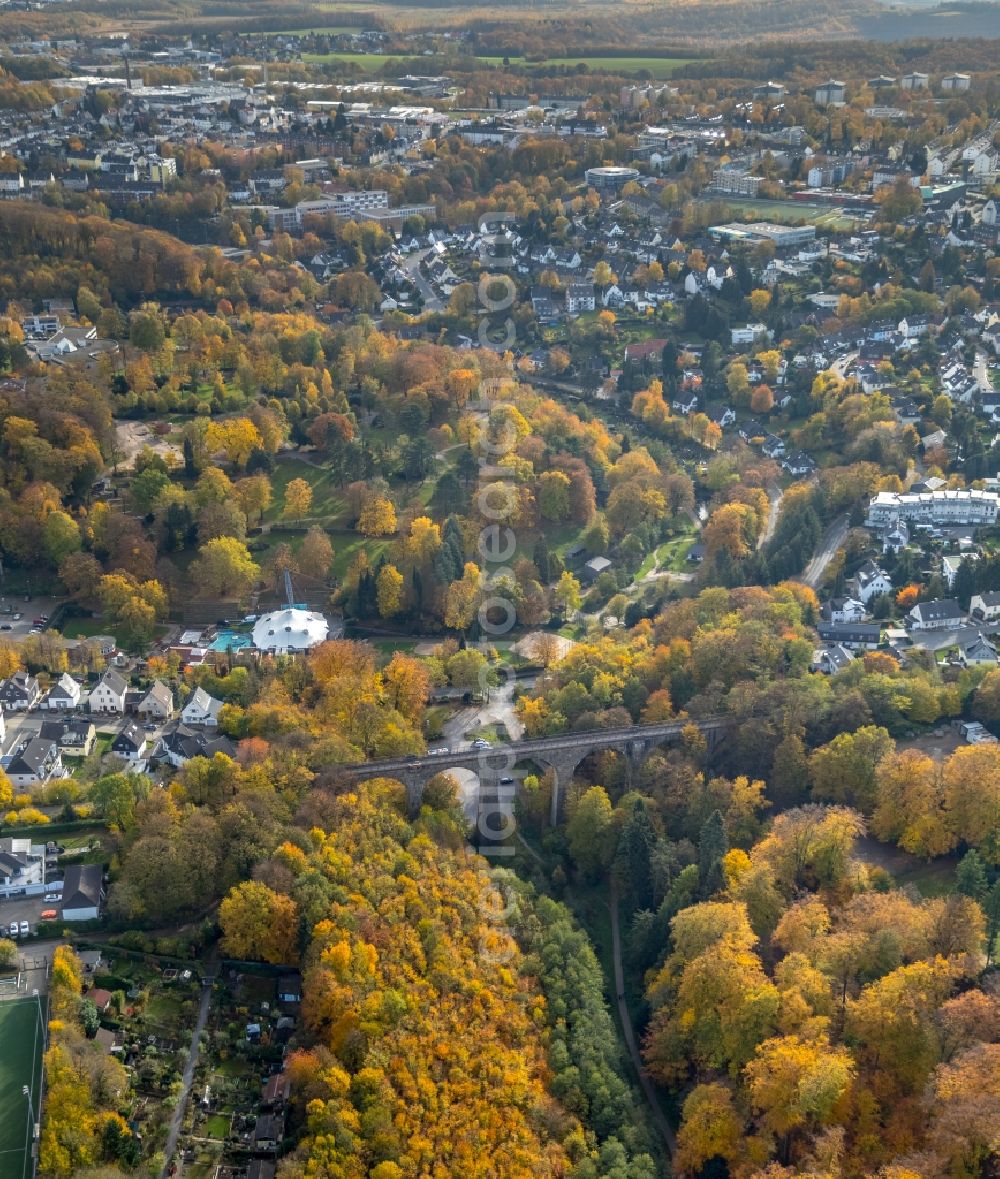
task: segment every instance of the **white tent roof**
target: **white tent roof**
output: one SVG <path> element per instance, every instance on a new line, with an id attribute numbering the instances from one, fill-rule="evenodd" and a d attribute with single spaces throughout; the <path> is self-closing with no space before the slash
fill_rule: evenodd
<path id="1" fill-rule="evenodd" d="M 306 610 L 286 608 L 261 616 L 252 629 L 254 647 L 263 651 L 285 652 L 306 650 L 326 640 L 329 628 L 327 621 L 322 614 Z"/>

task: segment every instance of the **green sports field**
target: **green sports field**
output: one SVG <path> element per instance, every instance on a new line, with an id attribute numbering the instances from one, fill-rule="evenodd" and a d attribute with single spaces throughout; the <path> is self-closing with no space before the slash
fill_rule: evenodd
<path id="1" fill-rule="evenodd" d="M 42 1029 L 39 1024 L 37 1001 L 33 998 L 0 1001 L 0 1179 L 22 1179 L 22 1175 L 30 1175 L 30 1160 L 25 1168 L 25 1148 L 28 1137 L 28 1108 L 22 1089 L 30 1082 L 36 1117 L 41 1073 Z"/>

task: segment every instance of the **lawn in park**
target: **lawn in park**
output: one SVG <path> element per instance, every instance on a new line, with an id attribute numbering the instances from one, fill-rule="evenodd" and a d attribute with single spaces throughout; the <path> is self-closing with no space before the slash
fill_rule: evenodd
<path id="1" fill-rule="evenodd" d="M 37 1000 L 30 998 L 0 1000 L 0 1179 L 22 1179 L 28 1133 L 28 1106 L 22 1090 L 30 1082 L 33 1101 L 37 1103 L 40 1083 L 43 1030 L 39 1022 Z"/>

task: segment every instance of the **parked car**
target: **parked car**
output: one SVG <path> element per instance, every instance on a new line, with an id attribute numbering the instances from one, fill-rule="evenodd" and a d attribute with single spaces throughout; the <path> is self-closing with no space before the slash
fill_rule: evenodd
<path id="1" fill-rule="evenodd" d="M 14 628 L 11 623 L 4 623 L 0 626 L 0 630 L 6 631 L 10 631 Z"/>
<path id="2" fill-rule="evenodd" d="M 23 617 L 23 613 L 19 611 L 15 611 L 11 616 L 14 621 L 20 621 Z"/>
<path id="3" fill-rule="evenodd" d="M 10 937 L 17 938 L 19 930 L 19 926 L 17 922 L 12 922 L 9 927 L 9 933 Z"/>
<path id="4" fill-rule="evenodd" d="M 62 892 L 51 892 L 45 894 L 44 901 L 50 903 L 57 903 L 62 901 Z"/>
<path id="5" fill-rule="evenodd" d="M 28 921 L 21 921 L 19 924 L 19 932 L 20 936 L 27 936 L 30 932 L 30 927 Z"/>
<path id="6" fill-rule="evenodd" d="M 33 621 L 33 626 L 38 628 L 44 627 L 47 621 L 45 617 L 39 616 L 41 617 L 36 617 Z"/>
<path id="7" fill-rule="evenodd" d="M 42 911 L 39 918 L 44 921 L 47 920 L 55 920 L 58 916 L 58 909 L 50 908 Z"/>

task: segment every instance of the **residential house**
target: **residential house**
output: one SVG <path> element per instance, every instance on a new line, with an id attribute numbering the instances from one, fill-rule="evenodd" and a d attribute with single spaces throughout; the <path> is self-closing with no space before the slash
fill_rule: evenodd
<path id="1" fill-rule="evenodd" d="M 851 650 L 873 650 L 878 647 L 881 637 L 881 626 L 876 623 L 834 623 L 820 622 L 817 626 L 817 632 L 821 640 L 831 646 L 839 645 Z"/>
<path id="2" fill-rule="evenodd" d="M 961 554 L 952 554 L 950 555 L 944 555 L 941 559 L 941 575 L 947 587 L 951 589 L 953 585 L 963 558 Z"/>
<path id="3" fill-rule="evenodd" d="M 985 622 L 995 622 L 1000 620 L 1000 591 L 984 591 L 971 597 L 970 613 L 973 618 Z"/>
<path id="4" fill-rule="evenodd" d="M 865 605 L 860 601 L 850 597 L 836 597 L 823 605 L 821 615 L 825 621 L 836 623 L 850 623 L 863 621 L 866 615 Z"/>
<path id="5" fill-rule="evenodd" d="M 843 645 L 834 644 L 815 651 L 812 664 L 812 670 L 829 675 L 837 673 L 850 665 L 854 659 L 853 652 Z"/>
<path id="6" fill-rule="evenodd" d="M 586 312 L 594 311 L 596 306 L 596 295 L 593 283 L 581 282 L 569 283 L 566 289 L 566 309 L 568 314 L 576 316 Z"/>
<path id="7" fill-rule="evenodd" d="M 560 309 L 554 298 L 551 288 L 540 286 L 532 288 L 531 295 L 532 311 L 541 324 L 551 324 L 557 322 L 560 317 Z"/>
<path id="8" fill-rule="evenodd" d="M 910 610 L 908 615 L 912 629 L 921 630 L 953 628 L 961 625 L 965 617 L 958 603 L 951 599 L 937 599 L 929 602 L 918 603 Z"/>
<path id="9" fill-rule="evenodd" d="M 787 472 L 795 477 L 804 477 L 813 473 L 816 468 L 816 463 L 809 455 L 802 451 L 798 451 L 784 458 L 781 465 Z"/>
<path id="10" fill-rule="evenodd" d="M 731 328 L 731 344 L 735 347 L 752 345 L 758 340 L 767 339 L 771 336 L 765 324 L 759 323 L 749 323 L 743 326 Z"/>
<path id="11" fill-rule="evenodd" d="M 63 888 L 62 919 L 66 921 L 84 921 L 99 918 L 104 896 L 103 877 L 104 867 L 98 864 L 77 864 L 68 866 L 65 870 Z"/>
<path id="12" fill-rule="evenodd" d="M 217 726 L 219 713 L 223 705 L 221 701 L 211 696 L 202 688 L 198 686 L 183 708 L 181 714 L 181 721 L 183 725 L 213 727 Z"/>
<path id="13" fill-rule="evenodd" d="M 41 709 L 66 711 L 75 709 L 79 706 L 82 692 L 81 685 L 67 673 L 63 673 L 58 680 L 50 689 L 40 704 Z"/>
<path id="14" fill-rule="evenodd" d="M 4 769 L 8 778 L 14 786 L 27 788 L 40 786 L 54 778 L 62 778 L 65 774 L 57 744 L 50 739 L 38 737 L 30 737 L 21 741 L 5 760 Z"/>
<path id="15" fill-rule="evenodd" d="M 277 1151 L 284 1137 L 285 1125 L 285 1117 L 283 1112 L 271 1112 L 258 1114 L 252 1136 L 252 1148 L 255 1153 L 273 1153 Z"/>
<path id="16" fill-rule="evenodd" d="M 602 556 L 598 556 L 591 559 L 584 564 L 583 571 L 585 578 L 590 582 L 595 582 L 601 574 L 611 569 L 612 562 L 607 558 Z"/>
<path id="17" fill-rule="evenodd" d="M 88 698 L 88 706 L 90 711 L 96 713 L 107 713 L 124 714 L 127 692 L 127 685 L 125 680 L 114 668 L 108 668 L 99 682 L 92 690 Z"/>
<path id="18" fill-rule="evenodd" d="M 89 719 L 75 719 L 71 720 L 47 720 L 42 722 L 39 734 L 41 738 L 53 741 L 57 744 L 61 757 L 86 757 L 91 753 L 96 739 L 96 730 L 94 725 Z"/>
<path id="19" fill-rule="evenodd" d="M 290 1100 L 291 1086 L 289 1079 L 283 1071 L 269 1077 L 264 1083 L 262 1088 L 261 1109 L 268 1110 L 285 1108 Z"/>
<path id="20" fill-rule="evenodd" d="M 910 541 L 910 532 L 907 524 L 901 520 L 894 520 L 881 534 L 883 553 L 898 553 L 907 547 Z"/>
<path id="21" fill-rule="evenodd" d="M 140 725 L 134 722 L 128 722 L 115 737 L 111 746 L 111 752 L 128 761 L 134 763 L 142 761 L 146 753 L 147 747 L 147 740 L 145 732 Z"/>
<path id="22" fill-rule="evenodd" d="M 722 429 L 734 424 L 737 416 L 735 410 L 729 406 L 718 404 L 716 405 L 707 406 L 704 411 L 710 420 Z"/>
<path id="23" fill-rule="evenodd" d="M 998 662 L 997 647 L 988 639 L 980 633 L 971 641 L 960 644 L 958 654 L 958 662 L 964 667 L 986 665 L 996 666 Z"/>
<path id="24" fill-rule="evenodd" d="M 94 987 L 86 994 L 86 998 L 93 1002 L 99 1014 L 106 1014 L 112 1004 L 114 997 L 113 993 L 103 988 Z"/>
<path id="25" fill-rule="evenodd" d="M 150 721 L 165 721 L 172 715 L 174 707 L 173 695 L 171 689 L 160 680 L 156 680 L 139 703 L 137 711 L 139 715 Z"/>
<path id="26" fill-rule="evenodd" d="M 34 846 L 28 838 L 8 838 L 0 839 L 0 897 L 32 895 L 43 891 L 45 878 L 44 849 L 41 845 Z"/>
<path id="27" fill-rule="evenodd" d="M 868 560 L 859 569 L 850 583 L 852 595 L 866 605 L 875 597 L 881 594 L 891 593 L 893 588 L 891 580 L 887 572 L 880 567 L 876 562 Z"/>
<path id="28" fill-rule="evenodd" d="M 204 727 L 194 729 L 179 723 L 173 730 L 163 734 L 153 750 L 152 757 L 179 768 L 192 758 L 200 756 L 211 758 L 217 751 L 231 757 L 235 755 L 235 746 L 231 740 Z"/>
<path id="29" fill-rule="evenodd" d="M 38 679 L 24 671 L 17 671 L 0 685 L 0 706 L 5 711 L 29 711 L 38 705 L 42 694 Z"/>

